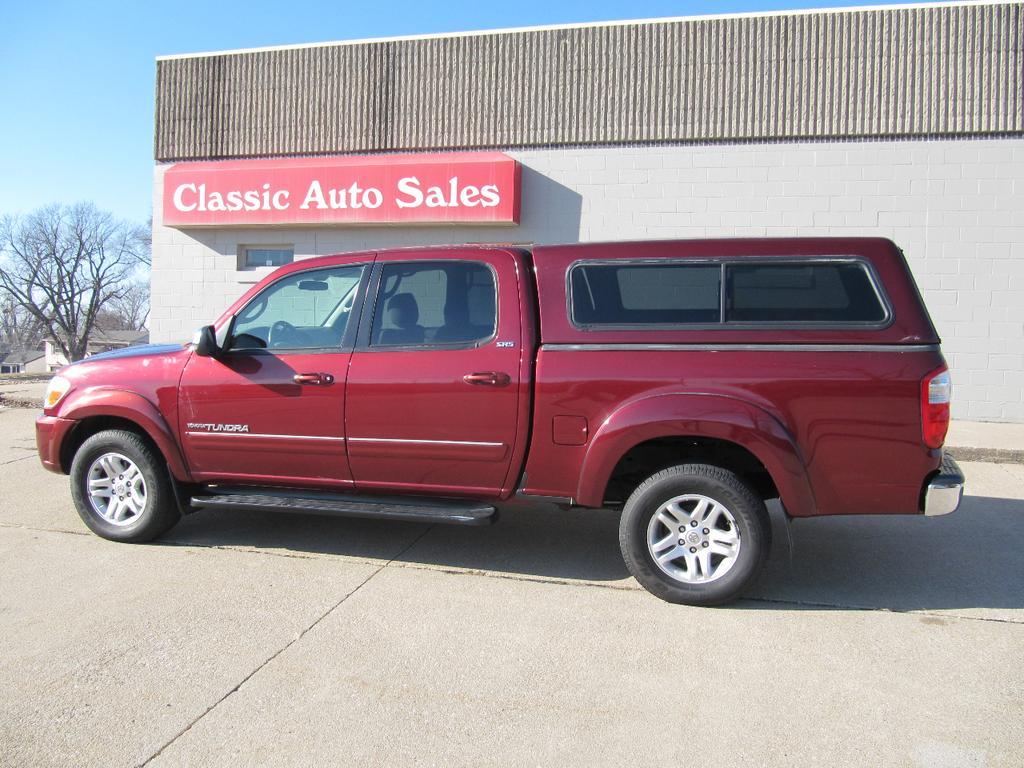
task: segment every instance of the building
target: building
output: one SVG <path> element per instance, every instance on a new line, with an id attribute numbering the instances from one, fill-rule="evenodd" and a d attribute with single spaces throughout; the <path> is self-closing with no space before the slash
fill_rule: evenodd
<path id="1" fill-rule="evenodd" d="M 164 57 L 157 61 L 151 328 L 155 341 L 184 340 L 279 263 L 333 252 L 416 244 L 483 242 L 537 243 L 688 237 L 863 235 L 891 237 L 904 248 L 941 334 L 956 382 L 955 417 L 1024 422 L 1024 3 L 974 2 L 640 21 L 350 42 Z"/>
<path id="2" fill-rule="evenodd" d="M 0 374 L 33 373 L 45 373 L 49 370 L 46 366 L 46 356 L 43 350 L 8 352 L 0 351 Z"/>
<path id="3" fill-rule="evenodd" d="M 87 345 L 86 357 L 96 354 L 135 345 L 147 344 L 149 340 L 149 332 L 145 330 L 109 330 L 96 328 L 90 336 Z M 55 371 L 68 364 L 68 360 L 53 339 L 44 339 L 46 370 Z"/>

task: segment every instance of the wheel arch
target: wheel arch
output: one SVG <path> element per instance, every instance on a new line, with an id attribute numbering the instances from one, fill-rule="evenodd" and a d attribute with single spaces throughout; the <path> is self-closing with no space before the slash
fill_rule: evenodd
<path id="1" fill-rule="evenodd" d="M 61 417 L 77 421 L 75 428 L 68 434 L 60 448 L 61 471 L 69 472 L 74 455 L 85 440 L 101 431 L 112 429 L 122 429 L 135 433 L 162 457 L 176 480 L 188 482 L 191 478 L 170 428 L 156 406 L 140 395 L 122 390 L 105 389 L 89 391 L 70 401 L 61 410 Z"/>
<path id="2" fill-rule="evenodd" d="M 693 394 L 659 394 L 626 403 L 605 420 L 592 439 L 583 462 L 576 498 L 577 503 L 587 506 L 601 506 L 623 462 L 631 456 L 654 447 L 670 452 L 674 448 L 680 449 L 678 462 L 708 462 L 708 454 L 729 459 L 732 466 L 724 466 L 748 478 L 754 477 L 753 485 L 763 494 L 778 494 L 790 515 L 801 516 L 812 514 L 815 507 L 813 494 L 802 457 L 792 437 L 779 420 L 757 405 L 728 396 Z M 766 478 L 754 478 L 761 469 Z M 655 466 L 651 473 L 665 467 Z"/>
<path id="3" fill-rule="evenodd" d="M 646 441 L 633 446 L 618 460 L 605 487 L 604 500 L 610 503 L 624 503 L 629 496 L 645 479 L 662 470 L 681 464 L 707 464 L 729 470 L 735 474 L 762 499 L 777 498 L 780 494 L 770 473 L 761 461 L 744 446 L 728 440 L 697 435 L 675 435 Z"/>

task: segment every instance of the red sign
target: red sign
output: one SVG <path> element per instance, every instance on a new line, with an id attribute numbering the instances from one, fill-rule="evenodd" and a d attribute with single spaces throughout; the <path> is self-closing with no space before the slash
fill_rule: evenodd
<path id="1" fill-rule="evenodd" d="M 176 227 L 316 224 L 339 225 L 446 223 L 519 224 L 520 168 L 518 161 L 498 152 L 416 155 L 356 156 L 225 161 L 175 164 L 165 172 L 163 180 L 163 224 Z"/>

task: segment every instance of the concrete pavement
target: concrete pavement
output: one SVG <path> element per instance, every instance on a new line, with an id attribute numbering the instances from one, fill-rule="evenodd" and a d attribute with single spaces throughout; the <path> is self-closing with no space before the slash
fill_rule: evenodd
<path id="1" fill-rule="evenodd" d="M 29 407 L 36 408 L 40 407 L 50 375 L 20 375 L 6 375 L 0 376 L 0 407 Z"/>
<path id="2" fill-rule="evenodd" d="M 952 445 L 963 448 L 1017 450 L 1024 450 L 1024 424 L 991 422 L 978 422 L 955 420 L 951 423 L 947 438 L 947 442 Z"/>
<path id="3" fill-rule="evenodd" d="M 31 410 L 0 411 L 0 668 L 0 765 L 597 765 L 702 762 L 726 765 L 1017 766 L 1024 742 L 1024 465 L 965 463 L 969 495 L 958 514 L 940 519 L 874 517 L 799 521 L 787 527 L 775 509 L 775 546 L 766 574 L 748 599 L 720 610 L 670 606 L 651 597 L 629 578 L 617 549 L 615 513 L 564 512 L 545 507 L 506 510 L 496 527 L 477 529 L 282 515 L 204 512 L 187 518 L 161 542 L 144 546 L 114 545 L 89 534 L 73 510 L 65 478 L 42 471 L 34 454 Z"/>

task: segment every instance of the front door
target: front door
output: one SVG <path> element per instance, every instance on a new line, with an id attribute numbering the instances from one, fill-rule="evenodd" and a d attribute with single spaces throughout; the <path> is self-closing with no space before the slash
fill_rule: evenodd
<path id="1" fill-rule="evenodd" d="M 346 417 L 350 463 L 357 489 L 483 496 L 497 495 L 506 483 L 517 432 L 522 336 L 516 263 L 509 252 L 462 249 L 445 254 L 379 254 L 367 304 L 350 367 L 347 388 Z"/>
<path id="2" fill-rule="evenodd" d="M 262 289 L 233 317 L 223 353 L 217 358 L 192 355 L 182 375 L 179 392 L 179 427 L 186 456 L 196 480 L 313 485 L 344 488 L 352 484 L 345 448 L 344 409 L 345 380 L 361 304 L 361 294 L 369 277 L 369 266 L 363 263 L 292 272 Z"/>

